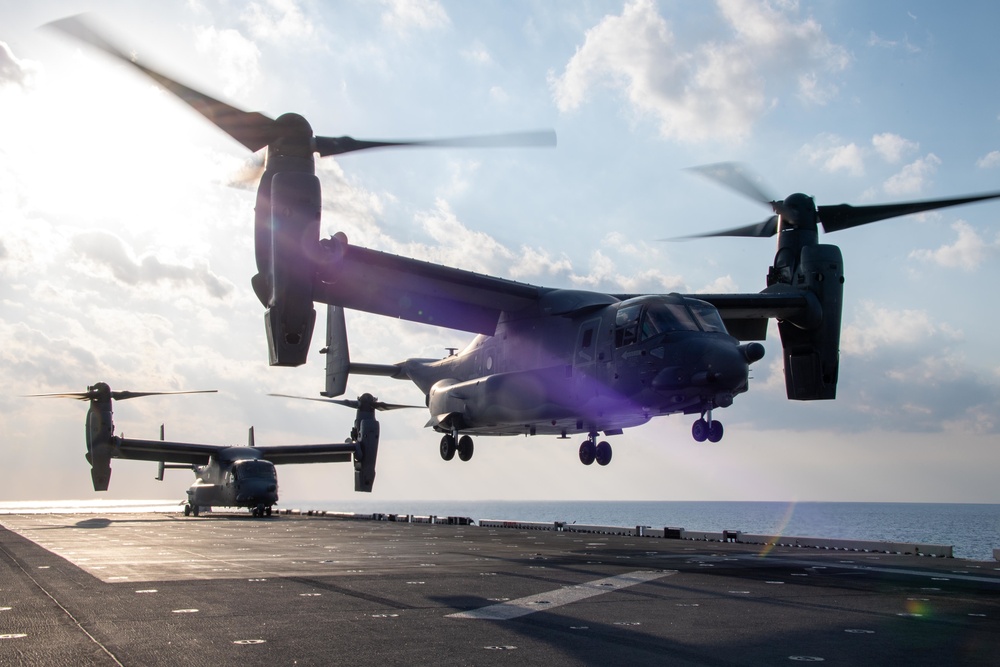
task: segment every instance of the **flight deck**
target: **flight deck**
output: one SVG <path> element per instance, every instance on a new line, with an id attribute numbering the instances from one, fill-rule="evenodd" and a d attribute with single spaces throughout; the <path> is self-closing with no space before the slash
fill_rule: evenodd
<path id="1" fill-rule="evenodd" d="M 278 515 L 265 519 L 215 513 L 190 518 L 177 513 L 17 514 L 0 516 L 0 665 L 548 665 L 774 665 L 821 661 L 832 665 L 995 665 L 1000 654 L 1000 562 L 670 539 L 664 537 L 528 530 L 517 527 L 347 520 L 328 516 Z"/>

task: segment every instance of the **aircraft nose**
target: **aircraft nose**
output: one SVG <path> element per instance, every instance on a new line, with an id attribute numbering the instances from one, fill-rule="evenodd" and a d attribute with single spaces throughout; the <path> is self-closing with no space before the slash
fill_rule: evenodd
<path id="1" fill-rule="evenodd" d="M 267 482 L 252 480 L 244 481 L 239 485 L 236 497 L 238 503 L 274 503 L 277 499 L 277 485 L 273 482 Z"/>
<path id="2" fill-rule="evenodd" d="M 674 364 L 660 371 L 652 382 L 654 388 L 666 390 L 674 390 L 687 386 L 701 387 L 716 393 L 737 393 L 744 389 L 747 383 L 749 371 L 749 364 L 761 357 L 763 348 L 759 344 L 737 345 L 730 339 L 700 339 L 691 343 L 678 353 Z"/>
<path id="3" fill-rule="evenodd" d="M 747 381 L 749 363 L 738 347 L 725 341 L 709 341 L 700 365 L 702 369 L 692 374 L 692 383 L 697 384 L 704 384 L 718 389 L 735 390 L 741 388 Z"/>

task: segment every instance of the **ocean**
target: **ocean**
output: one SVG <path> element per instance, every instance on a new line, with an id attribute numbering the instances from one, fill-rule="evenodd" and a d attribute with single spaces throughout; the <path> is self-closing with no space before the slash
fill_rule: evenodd
<path id="1" fill-rule="evenodd" d="M 575 523 L 620 526 L 676 527 L 699 531 L 739 530 L 746 533 L 920 543 L 953 546 L 955 557 L 993 562 L 993 548 L 1000 548 L 1000 504 L 803 502 L 609 501 L 529 501 L 383 500 L 365 499 L 328 501 L 281 501 L 280 508 L 368 513 L 383 513 L 470 517 L 476 520 L 488 519 Z M 153 500 L 131 501 L 90 500 L 86 501 L 34 501 L 0 502 L 0 513 L 58 512 L 176 511 L 178 500 Z"/>
<path id="2" fill-rule="evenodd" d="M 801 502 L 603 501 L 432 501 L 422 500 L 400 501 L 352 500 L 348 501 L 283 503 L 284 507 L 366 513 L 374 512 L 447 516 L 466 516 L 475 519 L 498 519 L 624 526 L 676 527 L 704 531 L 738 530 L 746 533 L 922 543 L 954 546 L 955 557 L 993 561 L 993 548 L 1000 548 L 1000 504 L 988 504 Z"/>

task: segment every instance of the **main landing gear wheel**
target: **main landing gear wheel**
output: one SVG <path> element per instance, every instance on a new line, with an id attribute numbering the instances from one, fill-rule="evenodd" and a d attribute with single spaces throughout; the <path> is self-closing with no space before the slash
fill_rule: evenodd
<path id="1" fill-rule="evenodd" d="M 190 516 L 191 512 L 192 512 L 192 508 L 189 504 L 185 504 L 184 509 L 184 514 L 186 517 Z"/>
<path id="2" fill-rule="evenodd" d="M 452 460 L 454 458 L 457 448 L 455 438 L 450 435 L 444 435 L 441 440 L 440 445 L 440 454 L 443 460 L 448 461 Z"/>
<path id="3" fill-rule="evenodd" d="M 579 449 L 579 457 L 581 462 L 585 465 L 590 465 L 595 461 L 597 454 L 597 446 L 590 440 L 586 440 L 581 445 Z"/>
<path id="4" fill-rule="evenodd" d="M 589 434 L 591 435 L 582 443 L 579 449 L 579 455 L 581 463 L 585 465 L 591 465 L 595 460 L 599 465 L 604 466 L 608 465 L 612 458 L 612 447 L 607 441 L 596 442 L 597 432 Z"/>
<path id="5" fill-rule="evenodd" d="M 612 449 L 610 444 L 604 441 L 602 441 L 596 445 L 596 461 L 599 465 L 604 466 L 608 465 L 612 458 Z"/>
<path id="6" fill-rule="evenodd" d="M 723 426 L 720 422 L 713 420 L 707 422 L 704 418 L 700 418 L 692 425 L 692 437 L 698 442 L 703 442 L 707 440 L 713 443 L 721 442 L 724 432 Z"/>
<path id="7" fill-rule="evenodd" d="M 472 458 L 474 451 L 474 446 L 472 438 L 468 435 L 464 435 L 458 440 L 457 450 L 460 460 L 464 461 L 468 461 Z"/>

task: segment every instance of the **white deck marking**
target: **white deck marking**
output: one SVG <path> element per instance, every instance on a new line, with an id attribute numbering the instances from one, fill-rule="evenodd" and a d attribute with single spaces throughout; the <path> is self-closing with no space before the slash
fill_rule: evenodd
<path id="1" fill-rule="evenodd" d="M 533 613 L 548 610 L 595 596 L 615 591 L 675 574 L 677 571 L 637 571 L 626 574 L 619 575 L 576 585 L 571 585 L 552 591 L 533 595 L 473 610 L 450 614 L 445 617 L 452 618 L 495 620 L 507 620 Z"/>

